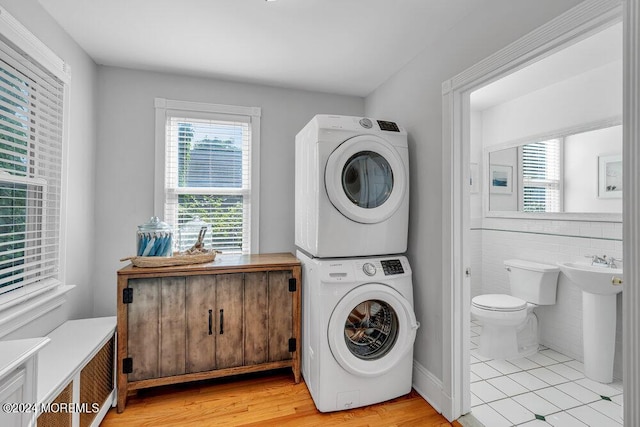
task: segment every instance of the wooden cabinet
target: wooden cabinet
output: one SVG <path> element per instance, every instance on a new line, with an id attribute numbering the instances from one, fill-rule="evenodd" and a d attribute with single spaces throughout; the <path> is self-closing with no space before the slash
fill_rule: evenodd
<path id="1" fill-rule="evenodd" d="M 161 385 L 292 366 L 295 383 L 300 381 L 300 278 L 301 270 L 299 261 L 292 254 L 263 254 L 259 255 L 219 255 L 213 263 L 174 267 L 151 268 L 125 267 L 118 272 L 118 412 L 124 410 L 128 391 Z"/>

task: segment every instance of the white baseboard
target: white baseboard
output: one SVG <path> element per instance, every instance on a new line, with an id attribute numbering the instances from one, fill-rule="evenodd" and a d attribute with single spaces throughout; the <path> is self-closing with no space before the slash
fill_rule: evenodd
<path id="1" fill-rule="evenodd" d="M 437 412 L 442 414 L 443 392 L 443 385 L 441 380 L 439 379 L 421 364 L 414 360 L 413 363 L 413 387 Z"/>

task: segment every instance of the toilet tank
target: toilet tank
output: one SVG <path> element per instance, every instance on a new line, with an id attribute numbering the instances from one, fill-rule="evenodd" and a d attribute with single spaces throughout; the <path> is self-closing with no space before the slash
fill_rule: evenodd
<path id="1" fill-rule="evenodd" d="M 556 266 L 516 259 L 504 260 L 504 264 L 508 273 L 511 291 L 511 295 L 532 303 L 539 305 L 551 305 L 556 303 L 556 295 L 558 276 L 560 269 Z"/>

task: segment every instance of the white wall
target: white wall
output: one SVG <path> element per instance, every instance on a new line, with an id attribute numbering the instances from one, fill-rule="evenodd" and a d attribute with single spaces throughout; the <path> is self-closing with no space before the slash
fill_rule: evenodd
<path id="1" fill-rule="evenodd" d="M 396 121 L 408 130 L 411 174 L 410 231 L 408 254 L 414 274 L 414 292 L 417 318 L 422 324 L 417 334 L 414 358 L 436 378 L 442 380 L 442 281 L 450 278 L 442 278 L 442 213 L 441 198 L 443 170 L 442 162 L 442 83 L 578 3 L 580 0 L 491 0 L 483 3 L 473 14 L 461 17 L 460 22 L 438 40 L 430 45 L 418 56 L 366 98 L 366 114 L 373 117 L 380 116 Z"/>
<path id="2" fill-rule="evenodd" d="M 525 138 L 622 115 L 622 64 L 619 60 L 597 68 L 518 98 L 483 111 L 482 115 L 483 125 L 483 143 L 485 147 L 517 141 Z"/>
<path id="3" fill-rule="evenodd" d="M 92 286 L 91 279 L 95 261 L 94 212 L 96 129 L 97 66 L 92 60 L 44 10 L 36 0 L 0 0 L 0 4 L 71 67 L 69 141 L 68 149 L 64 156 L 68 168 L 67 207 L 66 227 L 67 231 L 66 260 L 65 270 L 67 284 L 75 284 L 76 288 L 68 294 L 68 303 L 62 307 L 6 337 L 11 338 L 44 335 L 68 318 L 78 318 L 91 316 L 93 311 Z"/>
<path id="4" fill-rule="evenodd" d="M 573 135 L 565 138 L 564 149 L 564 211 L 569 212 L 613 212 L 618 213 L 622 212 L 622 199 L 620 193 L 620 198 L 602 198 L 599 194 L 599 156 L 622 155 L 622 125 L 610 127 Z"/>
<path id="5" fill-rule="evenodd" d="M 470 148 L 471 178 L 475 180 L 474 184 L 470 193 L 470 208 L 471 228 L 470 239 L 471 275 L 470 283 L 471 289 L 471 298 L 482 293 L 482 239 L 483 193 L 483 187 L 485 184 L 483 180 L 484 173 L 482 137 L 482 116 L 481 112 L 471 111 L 470 122 Z"/>
<path id="6" fill-rule="evenodd" d="M 482 116 L 481 112 L 471 111 L 470 134 L 470 162 L 475 171 L 472 170 L 472 179 L 476 179 L 470 195 L 470 216 L 472 219 L 481 218 L 483 214 L 482 203 L 483 188 L 484 184 L 483 179 L 484 174 L 483 155 L 482 132 Z"/>
<path id="7" fill-rule="evenodd" d="M 95 289 L 95 315 L 114 315 L 116 308 L 116 271 L 126 265 L 117 260 L 134 253 L 136 226 L 146 221 L 154 212 L 154 97 L 161 97 L 169 99 L 255 107 L 262 107 L 261 129 L 260 224 L 260 252 L 295 252 L 294 236 L 294 139 L 296 134 L 315 114 L 324 113 L 361 116 L 364 111 L 364 100 L 358 97 L 344 96 L 198 78 L 101 66 L 99 70 L 99 82 L 98 159 L 96 167 L 96 217 L 95 254 L 97 261 L 93 277 Z"/>

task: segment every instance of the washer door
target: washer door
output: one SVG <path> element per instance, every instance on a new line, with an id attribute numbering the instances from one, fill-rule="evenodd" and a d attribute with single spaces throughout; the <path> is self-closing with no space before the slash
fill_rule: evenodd
<path id="1" fill-rule="evenodd" d="M 344 369 L 354 375 L 370 377 L 382 375 L 395 367 L 404 356 L 412 350 L 418 325 L 411 304 L 398 292 L 389 286 L 377 283 L 360 285 L 343 297 L 333 310 L 328 327 L 328 339 L 330 348 L 335 359 Z"/>
<path id="2" fill-rule="evenodd" d="M 375 223 L 383 221 L 393 215 L 403 201 L 407 186 L 405 169 L 401 159 L 396 150 L 382 138 L 372 135 L 361 135 L 346 140 L 332 152 L 327 161 L 325 169 L 325 184 L 328 196 L 333 205 L 346 217 L 354 221 L 362 223 Z"/>

